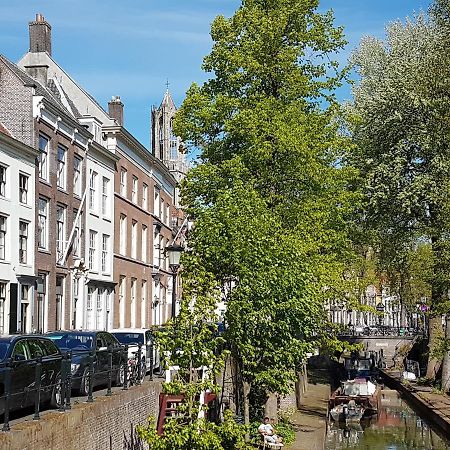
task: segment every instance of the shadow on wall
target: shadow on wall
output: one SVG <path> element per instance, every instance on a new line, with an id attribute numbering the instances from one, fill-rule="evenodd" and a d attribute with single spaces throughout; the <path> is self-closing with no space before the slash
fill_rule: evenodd
<path id="1" fill-rule="evenodd" d="M 139 437 L 137 433 L 134 425 L 130 421 L 130 431 L 129 436 L 127 436 L 124 430 L 123 435 L 123 450 L 144 450 L 144 446 L 142 441 Z M 112 450 L 112 435 L 110 438 L 110 450 Z"/>

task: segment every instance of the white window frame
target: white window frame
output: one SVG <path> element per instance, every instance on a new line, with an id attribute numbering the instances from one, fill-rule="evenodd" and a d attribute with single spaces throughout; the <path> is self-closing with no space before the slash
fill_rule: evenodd
<path id="1" fill-rule="evenodd" d="M 120 254 L 126 256 L 127 248 L 127 217 L 124 213 L 120 215 L 119 224 L 119 240 L 120 238 L 119 246 L 119 250 Z"/>
<path id="2" fill-rule="evenodd" d="M 66 241 L 66 213 L 67 209 L 65 206 L 58 204 L 56 208 L 56 242 L 57 258 L 57 262 L 60 262 L 62 259 L 65 247 Z M 60 221 L 59 212 L 62 211 L 62 216 Z"/>
<path id="3" fill-rule="evenodd" d="M 28 262 L 28 228 L 29 222 L 23 220 L 19 220 L 19 263 L 22 264 L 27 264 Z M 24 225 L 24 230 L 22 230 L 22 229 Z M 24 249 L 23 247 L 24 244 Z"/>
<path id="4" fill-rule="evenodd" d="M 29 175 L 23 173 L 19 173 L 19 202 L 23 204 L 28 204 L 28 187 Z"/>
<path id="5" fill-rule="evenodd" d="M 109 246 L 110 236 L 106 234 L 102 234 L 102 250 L 101 265 L 101 269 L 102 273 L 109 273 L 109 260 L 108 262 Z"/>
<path id="6" fill-rule="evenodd" d="M 131 296 L 130 301 L 130 327 L 135 329 L 136 325 L 136 305 L 136 293 L 137 279 L 135 278 L 131 278 L 130 292 Z"/>
<path id="7" fill-rule="evenodd" d="M 147 281 L 142 279 L 141 284 L 141 327 L 144 328 L 146 327 L 146 321 L 147 301 Z"/>
<path id="8" fill-rule="evenodd" d="M 38 248 L 42 250 L 48 250 L 48 230 L 49 208 L 49 200 L 43 197 L 39 197 L 38 206 Z M 41 202 L 45 202 L 45 211 L 41 211 Z M 44 241 L 44 243 L 41 242 Z"/>
<path id="9" fill-rule="evenodd" d="M 39 177 L 44 180 L 48 181 L 49 173 L 49 158 L 50 138 L 42 134 L 39 134 L 39 151 L 40 149 L 39 158 Z M 40 145 L 45 141 L 45 146 Z"/>
<path id="10" fill-rule="evenodd" d="M 66 177 L 67 167 L 67 161 L 68 149 L 64 146 L 62 144 L 58 144 L 57 147 L 57 187 L 62 188 L 60 189 L 66 190 L 66 183 L 67 175 Z"/>
<path id="11" fill-rule="evenodd" d="M 132 180 L 132 195 L 131 199 L 133 203 L 137 204 L 138 202 L 138 195 L 137 197 L 138 189 L 138 179 L 137 177 L 133 175 Z"/>
<path id="12" fill-rule="evenodd" d="M 132 220 L 131 235 L 131 257 L 135 259 L 137 259 L 137 226 L 138 222 L 136 220 Z"/>
<path id="13" fill-rule="evenodd" d="M 148 254 L 147 250 L 148 246 L 148 241 L 147 243 L 148 237 L 148 227 L 144 224 L 142 224 L 141 241 L 141 259 L 143 262 L 147 262 Z"/>
<path id="14" fill-rule="evenodd" d="M 127 195 L 127 171 L 125 168 L 121 168 L 120 173 L 120 195 L 122 195 L 124 197 L 128 196 Z"/>
<path id="15" fill-rule="evenodd" d="M 5 312 L 5 308 L 7 291 L 7 287 L 8 283 L 4 280 L 0 281 L 0 335 L 5 334 L 5 319 L 6 317 Z"/>
<path id="16" fill-rule="evenodd" d="M 126 277 L 122 275 L 121 275 L 119 279 L 119 328 L 123 328 L 125 324 L 125 298 L 126 292 L 125 294 L 126 286 Z"/>
<path id="17" fill-rule="evenodd" d="M 161 201 L 160 192 L 160 188 L 156 186 L 154 188 L 154 204 L 153 208 L 154 210 L 153 212 L 155 216 L 160 217 L 160 205 Z"/>
<path id="18" fill-rule="evenodd" d="M 86 305 L 86 329 L 89 329 L 88 330 L 93 328 L 92 323 L 93 300 L 93 298 L 94 294 L 95 296 L 95 288 L 92 286 L 88 286 L 87 298 Z"/>
<path id="19" fill-rule="evenodd" d="M 89 186 L 89 209 L 94 212 L 96 212 L 97 201 L 96 200 L 97 178 L 98 173 L 92 170 L 90 171 Z"/>
<path id="20" fill-rule="evenodd" d="M 0 165 L 0 197 L 6 197 L 7 177 L 7 173 L 8 169 L 7 166 L 3 165 Z"/>
<path id="21" fill-rule="evenodd" d="M 0 260 L 5 261 L 7 258 L 7 242 L 8 222 L 8 217 L 4 215 L 0 215 Z"/>
<path id="22" fill-rule="evenodd" d="M 142 208 L 146 210 L 148 210 L 148 185 L 145 183 L 143 183 L 142 196 Z"/>
<path id="23" fill-rule="evenodd" d="M 79 198 L 80 197 L 82 192 L 82 169 L 83 159 L 78 155 L 74 155 L 73 164 L 74 175 L 73 176 L 73 190 L 75 196 L 76 194 Z"/>
<path id="24" fill-rule="evenodd" d="M 110 180 L 106 177 L 102 177 L 102 215 L 104 216 L 108 216 L 109 214 L 109 207 L 108 203 L 109 191 L 109 184 Z"/>
<path id="25" fill-rule="evenodd" d="M 93 272 L 97 272 L 97 262 L 96 258 L 97 246 L 97 237 L 98 233 L 94 230 L 89 230 L 89 245 L 88 264 L 88 268 Z"/>

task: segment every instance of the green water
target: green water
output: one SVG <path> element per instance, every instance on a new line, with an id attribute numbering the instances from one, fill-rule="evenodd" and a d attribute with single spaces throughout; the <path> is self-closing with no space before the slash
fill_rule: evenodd
<path id="1" fill-rule="evenodd" d="M 385 390 L 382 395 L 381 406 L 378 416 L 372 419 L 350 427 L 338 426 L 331 423 L 328 427 L 325 450 L 333 450 L 349 449 L 356 450 L 450 450 L 450 441 L 433 431 L 425 420 L 417 415 L 398 395 L 395 391 Z"/>

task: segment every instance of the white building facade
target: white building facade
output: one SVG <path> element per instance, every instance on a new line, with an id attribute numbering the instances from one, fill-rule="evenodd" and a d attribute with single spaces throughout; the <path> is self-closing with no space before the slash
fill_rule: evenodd
<path id="1" fill-rule="evenodd" d="M 0 124 L 0 335 L 19 332 L 28 333 L 32 331 L 33 303 L 35 284 L 35 163 L 38 152 L 30 147 L 19 142 L 3 132 Z"/>

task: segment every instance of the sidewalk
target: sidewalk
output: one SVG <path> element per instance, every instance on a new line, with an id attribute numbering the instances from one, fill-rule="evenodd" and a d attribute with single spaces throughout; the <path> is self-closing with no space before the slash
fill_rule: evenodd
<path id="1" fill-rule="evenodd" d="M 287 448 L 294 450 L 323 450 L 326 436 L 326 421 L 328 401 L 330 394 L 330 385 L 320 383 L 314 384 L 310 382 L 306 393 L 303 399 L 303 404 L 301 409 L 292 416 L 291 420 L 296 431 L 296 439 L 294 443 Z"/>

